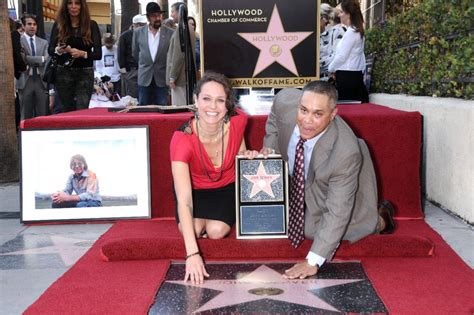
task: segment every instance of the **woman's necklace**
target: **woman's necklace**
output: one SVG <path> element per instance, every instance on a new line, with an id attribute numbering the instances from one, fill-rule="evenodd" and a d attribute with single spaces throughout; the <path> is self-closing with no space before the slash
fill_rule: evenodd
<path id="1" fill-rule="evenodd" d="M 223 169 L 224 153 L 224 122 L 222 122 L 220 132 L 219 130 L 214 134 L 211 136 L 217 141 L 219 133 L 221 133 L 222 137 L 221 138 L 221 159 L 220 172 L 217 178 L 213 179 L 210 175 L 206 167 L 204 162 L 203 157 L 201 146 L 203 146 L 203 144 L 200 139 L 201 138 L 199 128 L 199 119 L 196 119 L 196 130 L 198 138 L 199 144 L 198 144 L 200 159 L 201 164 L 208 178 L 211 182 L 216 182 L 220 180 L 222 176 Z M 216 150 L 216 157 L 218 157 L 219 151 L 220 150 Z M 202 136 L 207 138 L 207 136 L 203 134 Z M 212 143 L 212 138 L 211 141 Z"/>
<path id="2" fill-rule="evenodd" d="M 215 132 L 211 133 L 206 133 L 203 128 L 198 135 L 202 138 L 202 140 L 208 139 L 209 141 L 209 143 L 216 142 L 218 141 L 218 137 L 221 132 L 222 129 L 220 129 L 218 128 Z M 196 123 L 197 129 L 199 129 L 199 120 L 197 120 Z"/>

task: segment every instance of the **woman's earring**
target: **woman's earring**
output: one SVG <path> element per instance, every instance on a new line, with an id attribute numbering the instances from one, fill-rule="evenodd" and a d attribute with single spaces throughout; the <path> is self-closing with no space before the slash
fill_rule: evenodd
<path id="1" fill-rule="evenodd" d="M 195 111 L 194 114 L 195 119 L 198 120 L 199 120 L 199 115 L 198 111 Z"/>

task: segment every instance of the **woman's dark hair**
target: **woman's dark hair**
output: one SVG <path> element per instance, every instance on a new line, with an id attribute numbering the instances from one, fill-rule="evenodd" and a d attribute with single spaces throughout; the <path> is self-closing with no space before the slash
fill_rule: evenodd
<path id="1" fill-rule="evenodd" d="M 228 78 L 222 74 L 211 71 L 206 71 L 199 81 L 197 83 L 195 89 L 195 93 L 197 97 L 198 97 L 204 84 L 210 82 L 214 82 L 218 83 L 223 86 L 224 90 L 226 94 L 226 107 L 229 112 L 233 111 L 235 107 L 235 103 L 234 98 L 232 86 Z"/>
<path id="2" fill-rule="evenodd" d="M 18 30 L 22 28 L 23 26 L 23 24 L 21 22 L 17 21 L 13 22 L 15 23 L 15 29 L 13 30 Z"/>
<path id="3" fill-rule="evenodd" d="M 194 27 L 196 31 L 197 26 L 196 21 L 193 17 L 189 16 L 188 15 L 187 21 L 189 22 L 191 19 L 194 23 Z"/>
<path id="4" fill-rule="evenodd" d="M 56 15 L 56 21 L 58 28 L 58 42 L 66 42 L 72 35 L 72 26 L 71 19 L 68 12 L 67 5 L 72 0 L 63 0 L 60 5 Z M 79 22 L 79 28 L 81 33 L 81 37 L 84 43 L 85 44 L 93 44 L 90 25 L 91 21 L 89 9 L 86 0 L 79 0 L 81 8 L 80 7 Z"/>
<path id="5" fill-rule="evenodd" d="M 355 30 L 360 33 L 361 37 L 365 36 L 364 35 L 364 22 L 362 14 L 360 7 L 360 4 L 358 0 L 344 0 L 341 2 L 341 6 L 342 10 L 350 15 L 351 23 Z"/>
<path id="6" fill-rule="evenodd" d="M 72 155 L 70 162 L 70 168 L 73 169 L 73 164 L 75 160 L 81 162 L 83 165 L 83 169 L 86 170 L 88 169 L 88 166 L 86 161 L 83 155 L 77 154 L 73 156 Z"/>

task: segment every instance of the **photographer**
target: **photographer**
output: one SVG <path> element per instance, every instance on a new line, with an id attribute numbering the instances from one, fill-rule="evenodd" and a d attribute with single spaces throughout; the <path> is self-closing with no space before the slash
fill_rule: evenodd
<path id="1" fill-rule="evenodd" d="M 114 91 L 114 85 L 111 81 L 111 78 L 108 76 L 102 76 L 97 72 L 95 72 L 94 85 L 94 89 L 90 101 L 89 108 L 100 107 L 118 107 L 113 103 L 121 100 L 119 94 Z"/>
<path id="2" fill-rule="evenodd" d="M 106 76 L 110 77 L 110 81 L 113 85 L 114 90 L 117 94 L 121 95 L 121 83 L 120 70 L 118 62 L 118 52 L 117 47 L 115 44 L 115 37 L 110 33 L 104 33 L 102 40 L 103 44 L 102 49 L 102 59 L 95 62 L 95 71 L 100 73 L 101 77 Z"/>

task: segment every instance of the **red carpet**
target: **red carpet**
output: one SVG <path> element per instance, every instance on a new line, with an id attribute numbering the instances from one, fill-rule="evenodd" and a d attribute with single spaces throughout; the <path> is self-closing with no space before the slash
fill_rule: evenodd
<path id="1" fill-rule="evenodd" d="M 184 243 L 179 233 L 175 221 L 147 221 L 134 223 L 126 222 L 118 222 L 115 227 L 127 232 L 126 237 L 116 240 L 112 240 L 105 243 L 102 248 L 102 258 L 106 261 L 164 259 L 182 259 L 185 255 Z M 236 240 L 234 229 L 227 238 L 220 240 L 202 239 L 198 240 L 199 246 L 204 258 L 209 259 L 229 260 L 245 258 L 250 259 L 270 259 L 274 260 L 299 259 L 306 256 L 313 241 L 305 240 L 301 246 L 295 249 L 290 245 L 287 239 L 257 240 Z M 432 255 L 434 249 L 433 244 L 429 239 L 417 236 L 397 234 L 398 235 L 371 235 L 353 244 L 343 241 L 336 253 L 336 258 L 372 257 L 427 257 Z"/>
<path id="2" fill-rule="evenodd" d="M 361 104 L 359 105 L 338 105 L 338 113 L 351 127 L 356 135 L 364 139 L 369 147 L 374 164 L 377 177 L 378 193 L 379 198 L 390 200 L 395 206 L 396 216 L 401 217 L 418 218 L 422 217 L 420 188 L 421 186 L 419 173 L 421 157 L 422 134 L 422 116 L 416 112 L 406 112 L 372 104 Z M 149 125 L 151 199 L 152 218 L 174 216 L 174 205 L 172 189 L 171 166 L 169 159 L 169 143 L 174 131 L 190 117 L 189 113 L 166 114 L 150 113 L 119 113 L 109 112 L 104 108 L 95 108 L 54 115 L 38 117 L 22 121 L 21 128 L 28 129 L 94 127 L 143 125 Z M 259 150 L 262 145 L 265 124 L 267 116 L 250 116 L 245 136 L 247 147 Z"/>
<path id="3" fill-rule="evenodd" d="M 106 262 L 101 259 L 101 249 L 125 238 L 133 238 L 151 231 L 143 231 L 144 225 L 153 226 L 148 222 L 121 222 L 116 224 L 96 242 L 92 248 L 67 272 L 60 278 L 33 304 L 24 313 L 29 314 L 145 314 L 150 306 L 166 272 L 169 263 L 169 259 L 155 260 L 133 260 Z M 393 237 L 405 237 L 416 236 L 422 239 L 430 239 L 435 249 L 431 257 L 362 257 L 361 261 L 374 287 L 391 314 L 466 314 L 474 312 L 474 273 L 449 247 L 439 236 L 421 220 L 398 221 L 398 228 Z M 150 236 L 169 232 L 172 239 L 175 227 L 169 223 L 161 225 L 164 230 L 151 232 Z M 247 241 L 239 241 L 240 245 L 247 246 Z M 238 260 L 249 260 L 244 255 Z M 207 253 L 216 257 L 217 253 Z"/>

